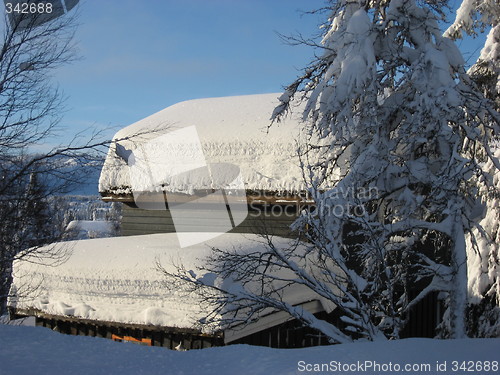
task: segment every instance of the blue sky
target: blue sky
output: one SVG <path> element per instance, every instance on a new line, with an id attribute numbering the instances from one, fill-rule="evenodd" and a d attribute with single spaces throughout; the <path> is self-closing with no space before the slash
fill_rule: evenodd
<path id="1" fill-rule="evenodd" d="M 113 127 L 108 134 L 177 102 L 196 98 L 276 92 L 292 81 L 313 56 L 313 50 L 303 46 L 292 47 L 283 43 L 276 32 L 291 34 L 299 32 L 308 35 L 316 33 L 322 17 L 318 15 L 304 15 L 303 11 L 319 8 L 325 3 L 321 0 L 227 0 L 107 1 L 83 0 L 79 8 L 79 26 L 76 37 L 81 60 L 62 68 L 54 78 L 67 97 L 67 110 L 62 124 L 68 133 L 92 126 L 103 128 Z"/>
<path id="2" fill-rule="evenodd" d="M 76 36 L 79 53 L 82 59 L 59 70 L 54 78 L 67 97 L 67 110 L 61 125 L 64 130 L 62 139 L 70 139 L 73 134 L 88 128 L 107 129 L 105 133 L 109 138 L 117 130 L 177 102 L 196 98 L 278 92 L 298 75 L 299 71 L 312 59 L 314 52 L 310 47 L 285 45 L 276 32 L 288 34 L 301 33 L 308 37 L 318 32 L 318 26 L 323 19 L 322 15 L 305 15 L 304 11 L 318 9 L 326 3 L 322 0 L 151 0 L 146 1 L 118 0 L 81 0 L 79 8 L 79 26 Z M 477 48 L 481 43 L 475 41 L 463 49 L 469 51 Z"/>

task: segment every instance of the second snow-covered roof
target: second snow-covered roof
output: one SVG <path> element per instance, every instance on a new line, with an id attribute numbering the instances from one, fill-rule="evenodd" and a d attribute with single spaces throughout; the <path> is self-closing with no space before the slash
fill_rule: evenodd
<path id="1" fill-rule="evenodd" d="M 219 165 L 224 170 L 225 165 L 236 166 L 246 190 L 282 191 L 297 192 L 305 189 L 297 155 L 297 143 L 301 125 L 299 108 L 291 115 L 270 127 L 273 110 L 279 104 L 278 93 L 193 100 L 178 103 L 120 130 L 115 136 L 116 143 L 111 145 L 99 182 L 99 191 L 104 194 L 130 194 L 133 189 L 145 191 L 166 191 L 174 193 L 191 193 L 195 190 L 215 188 L 205 179 L 196 177 L 171 179 L 167 175 L 204 166 Z M 147 165 L 148 173 L 157 176 L 156 184 L 151 185 L 147 178 L 131 176 L 131 154 L 138 155 L 139 151 L 150 161 L 155 155 L 163 161 L 163 165 L 156 160 Z M 200 165 L 199 159 L 204 159 Z"/>
<path id="2" fill-rule="evenodd" d="M 16 261 L 13 267 L 14 278 L 11 289 L 10 306 L 21 311 L 35 310 L 46 314 L 117 323 L 151 325 L 192 329 L 198 329 L 200 320 L 206 317 L 209 311 L 199 295 L 185 287 L 168 288 L 167 278 L 157 267 L 158 262 L 168 272 L 175 273 L 180 265 L 200 279 L 211 280 L 215 284 L 221 284 L 230 289 L 233 282 L 206 270 L 207 259 L 215 248 L 242 254 L 267 250 L 267 241 L 258 235 L 227 233 L 186 248 L 180 248 L 175 233 L 95 239 L 55 243 L 40 249 L 41 253 L 49 252 L 67 256 L 67 261 L 55 265 L 53 258 L 41 259 L 35 256 Z M 295 305 L 318 300 L 326 311 L 331 311 L 335 306 L 299 283 L 286 286 L 281 296 L 287 303 Z M 272 244 L 279 249 L 286 249 L 296 245 L 293 240 L 275 237 Z M 202 327 L 207 333 L 227 328 L 216 324 Z M 286 270 L 279 270 L 281 277 L 295 277 Z M 206 238 L 205 233 L 190 233 L 192 237 Z M 295 251 L 305 251 L 305 244 L 300 244 Z M 281 321 L 286 321 L 290 316 L 284 316 Z M 278 284 L 269 287 L 278 289 Z"/>

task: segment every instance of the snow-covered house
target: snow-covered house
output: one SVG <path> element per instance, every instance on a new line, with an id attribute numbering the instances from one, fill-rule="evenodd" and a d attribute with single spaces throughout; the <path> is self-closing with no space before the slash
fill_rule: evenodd
<path id="1" fill-rule="evenodd" d="M 68 252 L 68 260 L 57 267 L 29 262 L 16 263 L 13 288 L 18 290 L 18 297 L 10 300 L 11 311 L 16 315 L 35 315 L 40 324 L 65 332 L 121 338 L 130 337 L 173 348 L 180 344 L 188 348 L 193 348 L 239 342 L 280 347 L 300 347 L 327 343 L 325 338 L 310 329 L 301 328 L 284 313 L 271 313 L 244 327 L 200 327 L 197 321 L 204 316 L 195 297 L 181 290 L 170 291 L 162 275 L 155 268 L 156 260 L 161 260 L 162 267 L 181 263 L 186 267 L 201 268 L 201 260 L 212 247 L 228 248 L 234 247 L 244 251 L 257 250 L 265 246 L 259 234 L 272 234 L 276 245 L 288 246 L 289 227 L 302 209 L 307 209 L 312 203 L 303 194 L 305 187 L 296 151 L 300 125 L 299 117 L 292 117 L 269 128 L 269 119 L 277 103 L 278 94 L 196 100 L 177 104 L 117 132 L 100 176 L 99 187 L 103 200 L 123 203 L 123 216 L 120 224 L 122 237 L 97 239 L 58 244 L 58 253 Z M 335 318 L 334 307 L 322 301 L 316 293 L 300 288 L 288 288 L 287 301 L 295 305 L 302 305 L 312 312 Z"/>
<path id="2" fill-rule="evenodd" d="M 270 118 L 274 108 L 278 105 L 277 94 L 268 94 L 194 100 L 178 103 L 125 128 L 116 134 L 115 139 L 119 141 L 111 146 L 100 178 L 99 189 L 104 200 L 125 203 L 121 227 L 123 235 L 194 231 L 214 231 L 226 226 L 228 212 L 223 206 L 227 206 L 232 217 L 231 232 L 247 233 L 262 232 L 264 226 L 267 231 L 276 235 L 288 235 L 289 224 L 294 220 L 302 205 L 309 204 L 301 195 L 305 190 L 302 173 L 296 151 L 300 125 L 300 116 L 292 116 L 270 127 Z M 183 226 L 183 220 L 190 220 L 189 225 Z M 179 206 L 189 201 L 193 204 Z"/>
<path id="3" fill-rule="evenodd" d="M 176 104 L 119 131 L 109 151 L 100 177 L 99 188 L 104 201 L 123 203 L 123 214 L 120 225 L 122 237 L 89 240 L 61 245 L 68 251 L 69 260 L 57 267 L 24 262 L 15 266 L 14 288 L 21 287 L 28 278 L 34 287 L 9 302 L 16 315 L 36 315 L 40 324 L 69 333 L 87 334 L 121 338 L 130 337 L 173 348 L 181 344 L 188 349 L 232 343 L 243 343 L 281 347 L 298 347 L 326 344 L 325 337 L 310 329 L 301 327 L 285 313 L 269 312 L 250 324 L 236 327 L 200 326 L 198 322 L 206 312 L 200 310 L 199 299 L 182 290 L 171 290 L 155 267 L 158 259 L 164 267 L 182 264 L 200 275 L 203 258 L 212 247 L 257 251 L 265 246 L 260 235 L 272 234 L 275 246 L 289 246 L 290 226 L 301 210 L 314 206 L 305 194 L 306 188 L 296 149 L 300 138 L 300 108 L 283 121 L 269 127 L 271 114 L 278 103 L 277 94 L 193 100 Z M 286 299 L 289 304 L 299 305 L 333 323 L 338 323 L 335 308 L 312 291 L 297 287 L 287 289 Z M 408 334 L 414 336 L 433 335 L 438 318 L 432 298 L 419 305 Z"/>

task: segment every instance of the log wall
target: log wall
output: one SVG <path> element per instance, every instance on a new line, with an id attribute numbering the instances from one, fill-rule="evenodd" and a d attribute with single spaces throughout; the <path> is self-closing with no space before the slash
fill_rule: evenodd
<path id="1" fill-rule="evenodd" d="M 258 205 L 248 206 L 248 214 L 245 220 L 230 231 L 230 233 L 244 233 L 261 234 L 265 233 L 283 237 L 292 237 L 290 226 L 300 213 L 301 207 L 295 204 L 288 205 Z M 124 205 L 122 212 L 121 229 L 121 235 L 125 236 L 161 233 L 172 233 L 176 231 L 171 214 L 169 210 L 146 210 Z M 211 208 L 208 205 L 204 213 L 199 210 L 185 210 L 184 216 L 192 225 L 207 229 L 207 231 L 213 231 L 219 227 L 223 232 L 225 227 L 222 221 L 218 227 L 217 219 L 210 219 Z M 199 231 L 197 228 L 192 231 Z"/>

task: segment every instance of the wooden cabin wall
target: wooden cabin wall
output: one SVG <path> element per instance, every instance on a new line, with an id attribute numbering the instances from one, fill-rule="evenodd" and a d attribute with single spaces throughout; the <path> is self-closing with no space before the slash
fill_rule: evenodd
<path id="1" fill-rule="evenodd" d="M 102 322 L 83 319 L 52 316 L 37 316 L 35 325 L 49 328 L 63 334 L 98 337 L 112 339 L 115 335 L 119 337 L 132 337 L 138 340 L 145 339 L 149 340 L 151 346 L 159 346 L 171 349 L 175 349 L 177 345 L 181 344 L 184 349 L 199 349 L 225 345 L 221 334 L 208 335 L 188 329 L 185 330 L 171 327 L 152 327 L 121 323 Z"/>
<path id="2" fill-rule="evenodd" d="M 438 333 L 438 326 L 442 321 L 444 309 L 442 306 L 442 302 L 438 298 L 439 292 L 432 292 L 427 295 L 412 308 L 410 312 L 408 322 L 400 334 L 401 338 L 419 337 L 434 338 Z M 420 290 L 412 290 L 410 293 L 410 298 L 416 297 Z"/>
<path id="3" fill-rule="evenodd" d="M 238 344 L 245 344 L 259 346 L 263 346 L 275 348 L 300 348 L 317 346 L 330 345 L 326 336 L 320 332 L 312 328 L 304 326 L 297 319 L 293 319 L 283 323 L 260 331 L 231 342 L 229 345 Z M 337 310 L 331 313 L 321 312 L 314 314 L 317 318 L 338 326 L 344 325 L 341 321 Z"/>
<path id="4" fill-rule="evenodd" d="M 138 340 L 149 339 L 152 346 L 160 346 L 173 349 L 180 344 L 186 349 L 198 349 L 224 345 L 222 334 L 208 335 L 192 330 L 163 327 L 151 327 L 129 324 L 92 321 L 84 319 L 50 316 L 37 316 L 36 325 L 50 328 L 64 334 L 94 336 L 112 339 L 114 335 L 121 336 L 130 336 Z M 309 327 L 304 326 L 296 320 L 291 320 L 262 330 L 234 341 L 228 345 L 244 344 L 277 348 L 299 348 L 325 345 L 329 345 L 327 337 L 318 331 Z M 413 337 L 436 337 L 436 327 L 440 319 L 436 314 L 437 293 L 433 293 L 416 305 L 412 312 L 409 323 L 402 333 L 402 338 Z M 341 320 L 339 311 L 335 310 L 331 313 L 321 312 L 313 314 L 319 319 L 326 321 L 339 327 L 346 326 Z"/>
<path id="5" fill-rule="evenodd" d="M 229 233 L 245 233 L 260 234 L 265 233 L 283 237 L 292 237 L 290 226 L 297 217 L 300 212 L 300 207 L 291 203 L 290 205 L 258 205 L 248 206 L 249 211 L 245 220 L 240 224 L 232 229 Z M 121 230 L 121 235 L 125 236 L 175 232 L 175 229 L 171 214 L 169 210 L 146 210 L 134 207 L 125 204 L 122 211 Z M 218 224 L 212 220 L 203 219 L 203 218 L 211 215 L 200 215 L 199 210 L 192 210 L 192 223 L 203 227 L 204 221 L 212 228 Z M 210 208 L 207 204 L 207 209 L 209 212 Z"/>
<path id="6" fill-rule="evenodd" d="M 327 337 L 318 331 L 309 327 L 302 326 L 296 319 L 286 322 L 249 335 L 230 343 L 231 344 L 243 344 L 272 347 L 275 348 L 299 348 L 316 346 L 329 345 Z M 401 334 L 401 338 L 418 337 L 434 338 L 437 334 L 437 328 L 441 318 L 442 309 L 440 309 L 437 297 L 438 293 L 430 293 L 411 310 L 409 322 Z M 346 326 L 340 319 L 340 312 L 336 310 L 331 313 L 322 312 L 314 314 L 317 318 L 326 321 L 338 327 Z"/>

